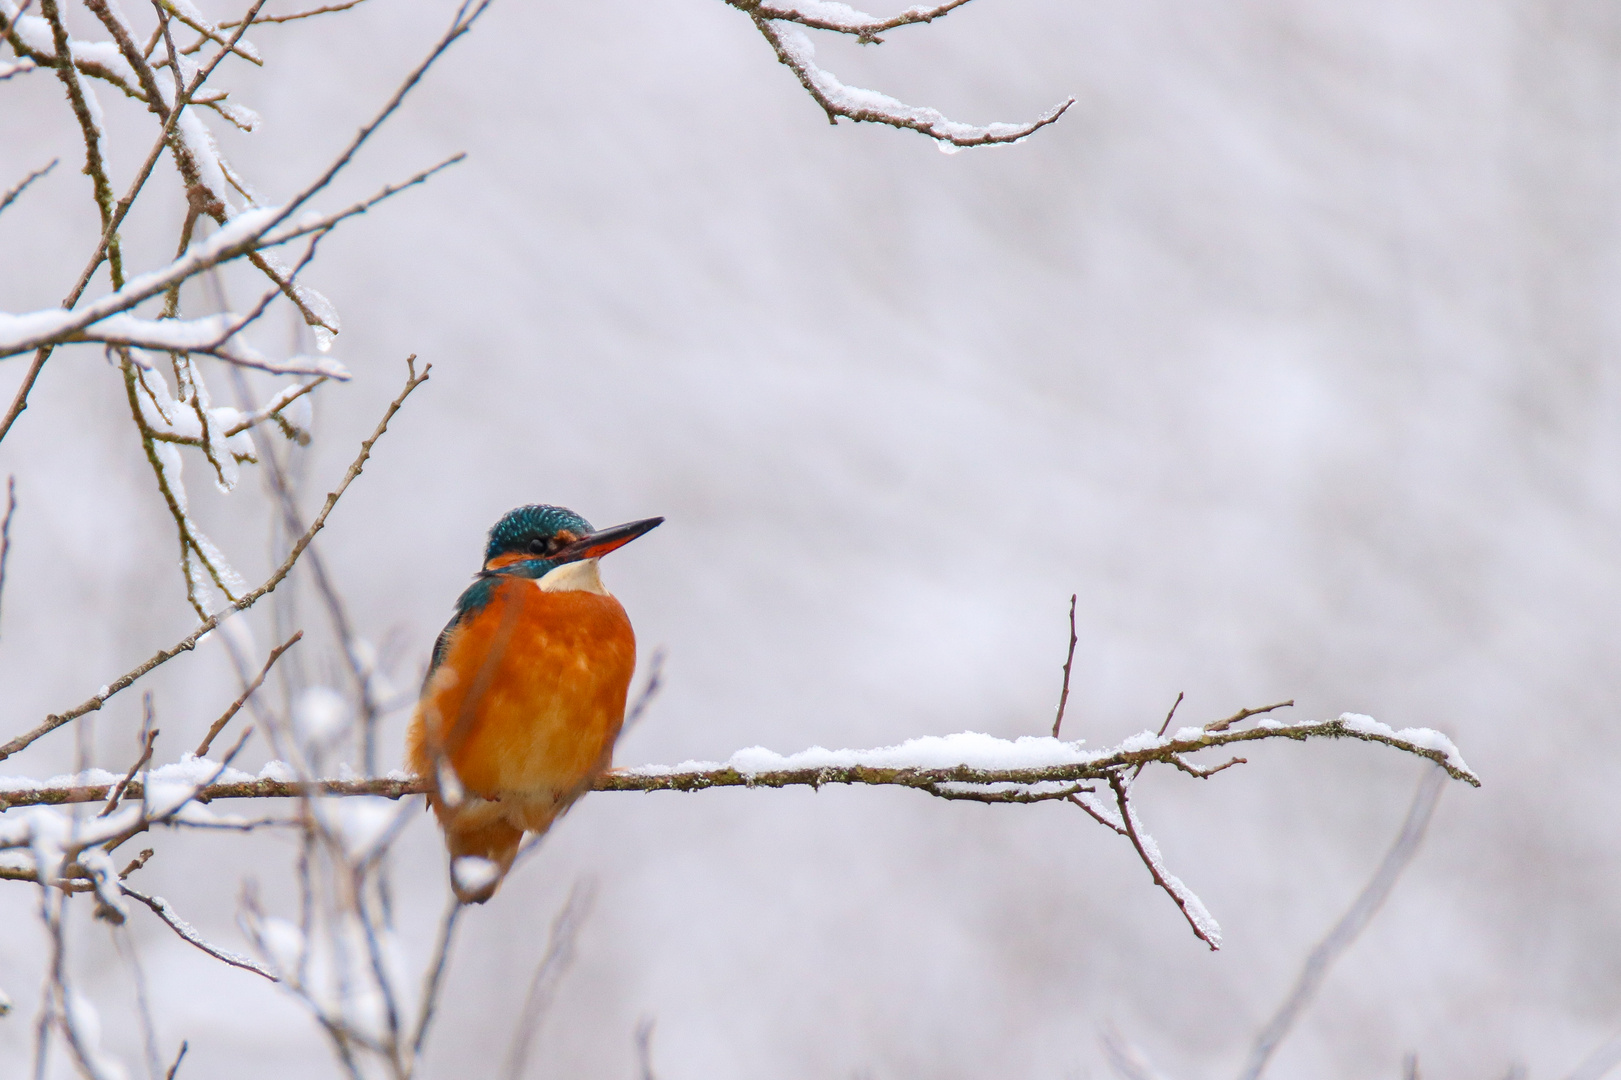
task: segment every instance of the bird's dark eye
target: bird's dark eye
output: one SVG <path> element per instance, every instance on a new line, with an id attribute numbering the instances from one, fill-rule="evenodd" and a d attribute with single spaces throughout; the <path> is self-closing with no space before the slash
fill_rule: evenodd
<path id="1" fill-rule="evenodd" d="M 551 546 L 549 539 L 540 538 L 536 538 L 529 541 L 528 545 L 528 551 L 535 555 L 542 555 L 547 554 Z"/>

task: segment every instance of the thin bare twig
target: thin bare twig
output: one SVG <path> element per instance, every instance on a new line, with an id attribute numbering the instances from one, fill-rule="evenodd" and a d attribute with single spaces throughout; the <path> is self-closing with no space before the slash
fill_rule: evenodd
<path id="1" fill-rule="evenodd" d="M 151 693 L 147 692 L 143 697 L 143 721 L 140 735 L 141 753 L 123 778 L 110 793 L 106 804 L 98 816 L 105 817 L 117 809 L 120 799 L 135 776 L 151 759 L 156 738 L 160 730 L 153 726 L 154 718 Z"/>
<path id="2" fill-rule="evenodd" d="M 366 1 L 364 0 L 348 0 L 344 2 L 320 7 L 282 16 L 262 16 L 255 21 L 259 24 L 278 24 L 348 10 Z M 221 29 L 227 29 L 238 25 L 233 21 L 219 24 Z"/>
<path id="3" fill-rule="evenodd" d="M 9 757 L 55 729 L 87 713 L 99 710 L 107 700 L 159 666 L 194 647 L 226 617 L 248 608 L 275 589 L 286 577 L 310 543 L 325 525 L 327 518 L 352 482 L 361 474 L 374 446 L 386 431 L 389 423 L 411 393 L 429 378 L 432 365 L 427 363 L 418 374 L 414 354 L 407 359 L 408 377 L 403 389 L 390 404 L 370 437 L 362 443 L 360 451 L 335 489 L 329 493 L 319 513 L 294 545 L 281 565 L 264 583 L 224 609 L 209 616 L 190 634 L 175 645 L 160 652 L 105 687 L 85 702 L 61 714 L 52 714 L 34 728 L 0 746 L 0 761 Z"/>
<path id="4" fill-rule="evenodd" d="M 180 1066 L 189 1048 L 189 1044 L 186 1040 L 182 1040 L 176 1057 L 166 1074 L 166 1080 L 175 1080 Z"/>
<path id="5" fill-rule="evenodd" d="M 1167 714 L 1157 734 L 1162 737 L 1167 730 L 1177 710 L 1184 699 L 1184 693 L 1179 691 L 1176 699 Z M 1133 775 L 1133 782 L 1141 773 L 1143 766 L 1139 765 Z"/>
<path id="6" fill-rule="evenodd" d="M 58 163 L 60 159 L 54 159 L 46 165 L 30 173 L 22 180 L 4 193 L 0 198 L 0 213 L 4 212 L 32 183 L 48 174 Z"/>
<path id="7" fill-rule="evenodd" d="M 635 1034 L 640 1080 L 657 1080 L 652 1064 L 652 1038 L 656 1022 L 655 1017 L 649 1016 L 643 1018 L 638 1024 Z"/>
<path id="8" fill-rule="evenodd" d="M 654 698 L 662 686 L 662 675 L 666 654 L 664 648 L 658 648 L 654 652 L 649 663 L 649 674 L 636 700 L 627 712 L 621 728 L 621 737 L 639 722 Z"/>
<path id="9" fill-rule="evenodd" d="M 1224 732 L 1236 724 L 1250 717 L 1267 713 L 1286 707 L 1293 707 L 1295 703 L 1292 698 L 1291 699 L 1256 709 L 1243 708 L 1231 716 L 1205 725 L 1204 730 L 1208 732 Z"/>
<path id="10" fill-rule="evenodd" d="M 10 535 L 13 515 L 16 508 L 15 485 L 15 476 L 10 475 L 7 484 L 7 506 L 3 522 L 0 526 L 0 603 L 3 603 L 4 592 L 11 540 Z"/>
<path id="11" fill-rule="evenodd" d="M 193 755 L 198 758 L 205 757 L 212 742 L 252 695 L 262 684 L 269 671 L 285 652 L 301 640 L 303 631 L 299 629 L 287 641 L 273 649 L 258 674 L 224 713 L 213 722 Z"/>
<path id="12" fill-rule="evenodd" d="M 1105 1026 L 1101 1034 L 1101 1039 L 1112 1070 L 1122 1080 L 1163 1080 L 1162 1076 L 1139 1048 L 1125 1038 L 1116 1026 L 1111 1023 Z"/>
<path id="13" fill-rule="evenodd" d="M 414 1061 L 420 1058 L 436 1007 L 456 927 L 464 905 L 453 898 L 442 922 L 434 956 L 425 978 L 418 1015 L 411 1044 L 411 1056 Z"/>
<path id="14" fill-rule="evenodd" d="M 1063 673 L 1061 694 L 1052 729 L 1052 737 L 1059 738 L 1069 695 L 1071 672 L 1074 654 L 1078 642 L 1075 623 L 1077 594 L 1072 594 L 1069 610 L 1069 638 L 1066 659 L 1062 669 Z"/>
<path id="15" fill-rule="evenodd" d="M 1445 777 L 1440 769 L 1427 769 L 1421 779 L 1398 836 L 1374 874 L 1348 910 L 1309 955 L 1296 982 L 1280 1008 L 1258 1036 L 1239 1075 L 1240 1080 L 1258 1080 L 1274 1052 L 1319 990 L 1332 964 L 1349 948 L 1380 908 L 1421 845 L 1444 785 Z"/>

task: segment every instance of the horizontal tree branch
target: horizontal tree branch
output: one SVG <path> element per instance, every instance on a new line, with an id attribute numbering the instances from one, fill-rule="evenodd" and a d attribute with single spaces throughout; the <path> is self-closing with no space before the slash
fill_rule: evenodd
<path id="1" fill-rule="evenodd" d="M 1279 724 L 1208 733 L 1189 728 L 1168 739 L 1146 734 L 1086 761 L 1035 768 L 984 769 L 963 765 L 945 768 L 898 768 L 861 765 L 745 772 L 731 766 L 696 769 L 614 771 L 599 778 L 593 788 L 599 791 L 700 791 L 719 787 L 777 788 L 839 784 L 910 787 L 949 799 L 987 796 L 978 801 L 1031 802 L 1065 799 L 1087 781 L 1106 781 L 1112 773 L 1152 763 L 1175 764 L 1182 755 L 1234 743 L 1278 739 L 1350 738 L 1379 743 L 1431 760 L 1456 779 L 1478 787 L 1480 779 L 1445 751 L 1365 726 L 1344 717 L 1315 723 Z M 371 795 L 394 799 L 426 792 L 426 783 L 416 778 L 393 777 L 349 780 L 323 779 L 307 782 L 259 778 L 210 784 L 197 792 L 197 800 Z M 54 805 L 105 800 L 111 784 L 0 790 L 0 809 L 30 805 Z M 132 780 L 126 792 L 128 799 L 141 797 L 141 783 Z M 995 790 L 994 785 L 1015 785 L 1011 791 Z M 983 793 L 971 790 L 978 787 L 994 788 Z"/>

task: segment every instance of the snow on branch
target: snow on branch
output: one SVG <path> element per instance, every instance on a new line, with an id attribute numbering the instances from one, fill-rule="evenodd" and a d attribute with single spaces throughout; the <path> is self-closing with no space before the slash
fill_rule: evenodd
<path id="1" fill-rule="evenodd" d="M 948 800 L 1019 804 L 1064 800 L 1079 806 L 1102 825 L 1129 839 L 1157 886 L 1171 897 L 1197 937 L 1213 950 L 1220 948 L 1221 928 L 1197 895 L 1167 868 L 1159 846 L 1144 826 L 1129 793 L 1140 773 L 1150 764 L 1170 765 L 1194 777 L 1207 778 L 1245 759 L 1237 758 L 1214 768 L 1201 768 L 1184 759 L 1203 750 L 1259 740 L 1356 739 L 1385 745 L 1432 761 L 1453 778 L 1479 787 L 1480 782 L 1447 736 L 1427 728 L 1394 729 L 1368 717 L 1349 713 L 1321 722 L 1286 723 L 1267 718 L 1241 729 L 1234 724 L 1269 710 L 1242 710 L 1240 714 L 1202 727 L 1184 727 L 1171 735 L 1146 730 L 1112 747 L 1096 750 L 1048 736 L 1008 740 L 974 732 L 916 738 L 888 748 L 831 750 L 817 747 L 784 756 L 757 746 L 738 751 L 725 762 L 687 761 L 674 766 L 652 765 L 616 770 L 598 779 L 595 791 L 701 791 L 723 787 L 778 788 L 832 784 L 909 787 Z M 160 785 L 193 780 L 201 771 L 216 770 L 212 781 L 194 791 L 196 800 L 376 796 L 394 799 L 425 792 L 426 783 L 404 772 L 366 779 L 306 779 L 285 762 L 273 761 L 255 776 L 189 756 L 184 761 L 150 771 L 146 782 Z M 37 783 L 25 779 L 0 778 L 0 809 L 104 801 L 119 781 L 109 773 L 95 772 Z M 125 778 L 125 798 L 146 798 L 144 784 Z M 1097 797 L 1100 782 L 1113 794 L 1113 809 Z"/>
<path id="2" fill-rule="evenodd" d="M 1265 720 L 1251 728 L 1217 731 L 1186 727 L 1169 737 L 1145 731 L 1107 749 L 1089 750 L 1083 744 L 1039 736 L 1006 740 L 975 732 L 917 738 L 884 748 L 830 750 L 818 747 L 785 756 L 757 746 L 738 751 L 725 762 L 689 761 L 673 766 L 651 765 L 615 770 L 596 780 L 595 791 L 699 791 L 724 787 L 778 788 L 835 784 L 908 787 L 949 799 L 1015 803 L 1063 800 L 1086 785 L 1147 764 L 1176 764 L 1184 755 L 1241 742 L 1351 738 L 1383 744 L 1436 762 L 1452 777 L 1478 787 L 1480 783 L 1449 738 L 1428 728 L 1396 730 L 1362 715 L 1346 714 L 1332 720 L 1288 724 Z M 425 792 L 423 781 L 399 771 L 378 778 L 297 781 L 286 764 L 272 762 L 257 776 L 232 771 L 197 793 L 198 800 L 301 797 L 311 795 L 401 797 Z M 21 778 L 0 778 L 0 806 L 7 807 L 106 800 L 115 776 L 93 773 L 37 783 Z M 129 796 L 140 797 L 140 783 L 130 783 Z M 203 768 L 196 759 L 184 769 Z"/>
<path id="3" fill-rule="evenodd" d="M 834 125 L 840 117 L 859 122 L 871 122 L 918 131 L 936 140 L 942 150 L 950 153 L 965 147 L 1015 143 L 1057 120 L 1075 101 L 1071 97 L 1030 122 L 1018 124 L 1002 123 L 976 126 L 954 121 L 932 108 L 911 106 L 880 92 L 845 85 L 835 75 L 815 64 L 815 47 L 801 26 L 854 36 L 862 44 L 880 43 L 878 33 L 901 26 L 929 22 L 968 2 L 959 0 L 932 6 L 915 6 L 890 19 L 879 19 L 841 3 L 824 0 L 800 0 L 792 6 L 779 6 L 754 0 L 726 0 L 729 4 L 747 13 L 783 64 L 789 67 Z"/>

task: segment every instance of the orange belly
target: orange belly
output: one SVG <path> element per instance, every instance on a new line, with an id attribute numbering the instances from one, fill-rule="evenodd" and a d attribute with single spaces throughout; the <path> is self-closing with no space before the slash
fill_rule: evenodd
<path id="1" fill-rule="evenodd" d="M 531 579 L 513 578 L 500 583 L 487 605 L 456 626 L 441 663 L 428 682 L 407 735 L 407 765 L 431 784 L 430 801 L 445 828 L 452 855 L 480 855 L 508 867 L 524 830 L 541 832 L 611 764 L 612 747 L 620 729 L 635 661 L 635 636 L 622 606 L 610 595 L 581 591 L 542 592 Z M 453 807 L 439 789 L 438 760 L 449 766 L 467 796 Z"/>

